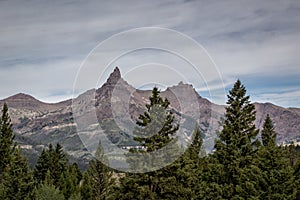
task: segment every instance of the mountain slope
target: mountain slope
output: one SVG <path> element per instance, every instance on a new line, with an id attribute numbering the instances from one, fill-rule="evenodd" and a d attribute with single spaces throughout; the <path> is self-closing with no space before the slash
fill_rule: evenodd
<path id="1" fill-rule="evenodd" d="M 74 99 L 52 104 L 45 103 L 25 94 L 18 94 L 0 101 L 1 107 L 4 102 L 8 104 L 14 130 L 21 145 L 30 154 L 38 155 L 42 148 L 51 143 L 55 143 L 59 142 L 63 145 L 67 152 L 78 159 L 83 159 L 89 157 L 89 153 L 78 135 L 93 138 L 97 133 L 96 129 L 100 124 L 101 129 L 107 136 L 111 142 L 120 145 L 130 143 L 130 134 L 125 130 L 121 130 L 118 125 L 123 124 L 134 123 L 140 114 L 144 112 L 145 106 L 152 91 L 147 91 L 137 90 L 127 83 L 121 76 L 120 70 L 117 67 L 104 84 L 100 88 L 87 91 Z M 224 106 L 214 104 L 203 98 L 196 92 L 192 85 L 182 83 L 168 88 L 160 93 L 162 96 L 168 98 L 171 103 L 170 105 L 179 120 L 184 112 L 183 120 L 189 116 L 197 116 L 198 122 L 205 137 L 206 147 L 209 151 L 213 146 L 214 140 L 216 136 L 215 131 L 220 128 L 218 122 L 224 111 Z M 261 128 L 265 117 L 269 114 L 274 122 L 278 136 L 278 143 L 285 142 L 291 140 L 300 140 L 300 108 L 284 108 L 268 103 L 255 103 L 257 114 L 256 126 Z M 190 131 L 195 127 L 189 127 Z"/>

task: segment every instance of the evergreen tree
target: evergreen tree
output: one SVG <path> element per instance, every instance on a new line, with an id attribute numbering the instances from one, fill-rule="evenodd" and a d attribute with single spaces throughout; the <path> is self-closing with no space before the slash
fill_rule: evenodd
<path id="1" fill-rule="evenodd" d="M 295 165 L 297 161 L 297 154 L 296 147 L 294 143 L 294 141 L 292 141 L 291 144 L 286 145 L 284 148 L 285 155 L 288 159 L 290 164 L 290 166 L 295 167 Z"/>
<path id="2" fill-rule="evenodd" d="M 115 192 L 121 194 L 115 198 L 117 199 L 197 199 L 203 189 L 204 185 L 201 179 L 202 170 L 205 158 L 200 158 L 201 152 L 203 156 L 205 153 L 203 149 L 201 133 L 197 125 L 193 133 L 193 141 L 189 148 L 182 154 L 183 155 L 171 164 L 159 170 L 140 174 L 136 174 L 126 173 L 125 177 L 121 178 L 120 188 Z"/>
<path id="3" fill-rule="evenodd" d="M 256 137 L 259 131 L 256 128 L 254 123 L 255 119 L 255 109 L 254 105 L 250 103 L 249 96 L 246 96 L 246 90 L 239 80 L 237 80 L 232 89 L 229 91 L 227 105 L 222 129 L 219 134 L 219 138 L 215 144 L 215 151 L 212 159 L 211 160 L 214 164 L 213 168 L 221 168 L 222 171 L 218 172 L 217 183 L 222 189 L 221 196 L 226 199 L 233 198 L 252 198 L 258 194 L 259 188 L 258 182 L 261 171 L 254 165 L 255 153 L 259 145 L 259 143 Z"/>
<path id="4" fill-rule="evenodd" d="M 34 169 L 33 172 L 34 177 L 37 182 L 39 183 L 45 180 L 47 172 L 49 169 L 49 158 L 48 151 L 45 149 L 43 149 L 41 154 L 38 159 Z M 52 144 L 50 144 L 49 147 L 50 150 L 50 146 L 52 150 Z"/>
<path id="5" fill-rule="evenodd" d="M 263 125 L 263 129 L 261 134 L 262 140 L 263 145 L 266 146 L 276 146 L 276 139 L 277 133 L 275 132 L 273 124 L 271 119 L 268 113 L 267 116 Z"/>
<path id="6" fill-rule="evenodd" d="M 180 126 L 175 124 L 175 117 L 173 113 L 168 108 L 170 103 L 167 98 L 163 99 L 160 95 L 158 88 L 154 87 L 151 96 L 149 97 L 150 103 L 145 105 L 146 109 L 144 113 L 140 115 L 136 123 L 139 126 L 134 129 L 134 140 L 138 142 L 145 149 L 131 149 L 128 155 L 128 162 L 133 170 L 131 171 L 140 172 L 151 171 L 156 170 L 158 166 L 162 166 L 172 162 L 182 151 L 178 146 L 176 142 L 178 138 L 174 137 L 176 132 Z"/>
<path id="7" fill-rule="evenodd" d="M 11 164 L 12 158 L 13 153 L 14 155 L 16 145 L 14 141 L 14 139 L 15 135 L 13 134 L 11 120 L 9 116 L 7 104 L 5 103 L 4 103 L 0 120 L 0 179 L 1 181 L 1 177 L 5 171 L 5 168 Z"/>
<path id="8" fill-rule="evenodd" d="M 108 162 L 105 157 L 101 143 L 99 141 L 99 144 L 95 154 L 96 159 L 90 161 L 86 174 L 84 178 L 82 190 L 81 194 L 83 198 L 83 199 L 87 199 L 100 200 L 110 199 L 112 195 L 112 186 L 114 185 L 115 181 L 113 177 L 113 171 L 109 167 L 104 164 Z"/>
<path id="9" fill-rule="evenodd" d="M 61 176 L 59 183 L 60 189 L 66 199 L 72 198 L 70 197 L 73 196 L 74 198 L 80 194 L 80 183 L 82 176 L 82 175 L 78 168 L 77 164 L 72 164 L 74 165 L 69 165 L 67 169 Z"/>
<path id="10" fill-rule="evenodd" d="M 202 176 L 201 178 L 203 168 L 205 163 L 205 150 L 203 145 L 202 134 L 199 128 L 196 124 L 193 134 L 193 140 L 191 144 L 188 148 L 180 158 L 170 165 L 161 170 L 164 172 L 168 172 L 169 176 L 173 178 L 173 188 L 168 185 L 169 180 L 166 181 L 166 187 L 176 195 L 169 195 L 168 199 L 172 198 L 187 199 L 195 199 L 200 196 L 201 189 L 203 191 L 203 187 Z"/>
<path id="11" fill-rule="evenodd" d="M 82 180 L 83 176 L 83 175 L 80 169 L 79 168 L 78 164 L 77 163 L 73 163 L 71 168 L 72 174 L 74 174 L 75 177 L 76 175 L 76 181 L 77 179 L 78 183 Z"/>
<path id="12" fill-rule="evenodd" d="M 172 138 L 170 137 L 173 136 L 179 127 L 174 125 L 174 117 L 173 113 L 167 110 L 170 103 L 166 98 L 163 100 L 157 87 L 153 87 L 152 94 L 149 98 L 151 104 L 146 104 L 147 111 L 140 115 L 136 125 L 140 126 L 133 133 L 138 136 L 134 138 L 134 139 L 147 149 L 146 152 L 151 152 L 160 149 L 171 142 Z"/>
<path id="13" fill-rule="evenodd" d="M 44 149 L 41 154 L 34 169 L 34 177 L 37 183 L 39 183 L 45 180 L 46 174 L 49 171 L 55 187 L 60 188 L 60 183 L 61 175 L 65 173 L 68 168 L 68 160 L 67 155 L 63 150 L 62 146 L 59 144 L 56 145 L 55 150 L 51 144 L 50 143 L 47 150 Z"/>
<path id="14" fill-rule="evenodd" d="M 296 199 L 299 200 L 300 200 L 300 154 L 298 154 L 298 160 L 294 168 L 294 175 L 296 182 L 295 184 L 296 186 L 297 191 L 296 195 Z"/>
<path id="15" fill-rule="evenodd" d="M 188 147 L 188 151 L 190 155 L 191 160 L 197 163 L 198 162 L 200 158 L 205 157 L 206 155 L 205 149 L 203 143 L 202 134 L 200 130 L 198 125 L 196 125 L 193 134 L 193 141 L 189 148 Z"/>
<path id="16" fill-rule="evenodd" d="M 32 197 L 33 185 L 33 181 L 32 176 L 29 170 L 28 164 L 26 160 L 21 154 L 21 148 L 16 148 L 16 144 L 14 141 L 14 134 L 13 134 L 11 121 L 8 112 L 8 108 L 6 104 L 4 104 L 0 121 L 0 190 L 3 199 L 28 199 Z"/>
<path id="17" fill-rule="evenodd" d="M 68 159 L 67 155 L 64 151 L 61 145 L 58 143 L 55 148 L 54 151 L 50 151 L 49 153 L 50 157 L 49 162 L 49 169 L 51 173 L 51 176 L 54 181 L 54 184 L 55 186 L 60 188 L 62 186 L 58 184 L 61 177 L 61 173 L 62 174 L 67 171 L 68 165 Z"/>
<path id="18" fill-rule="evenodd" d="M 227 104 L 228 105 L 225 109 L 225 118 L 223 124 L 223 128 L 219 135 L 219 140 L 216 141 L 215 147 L 217 152 L 223 151 L 227 153 L 231 153 L 236 154 L 242 156 L 246 158 L 253 153 L 258 144 L 257 136 L 260 131 L 256 129 L 254 122 L 256 117 L 255 106 L 249 102 L 250 97 L 246 95 L 246 91 L 245 87 L 241 83 L 239 79 L 233 87 L 229 92 Z M 226 162 L 231 162 L 234 157 L 229 157 L 230 160 L 222 160 Z M 240 164 L 247 164 L 247 159 L 246 161 Z"/>
<path id="19" fill-rule="evenodd" d="M 32 175 L 29 169 L 29 167 L 27 161 L 21 154 L 21 149 L 17 148 L 12 158 L 12 161 L 5 174 L 3 179 L 6 190 L 6 198 L 9 199 L 18 200 L 31 199 L 33 198 L 34 182 Z"/>
<path id="20" fill-rule="evenodd" d="M 201 132 L 197 126 L 194 132 L 194 141 L 186 152 L 179 158 L 167 166 L 159 170 L 142 173 L 126 173 L 124 177 L 120 179 L 120 186 L 117 192 L 121 195 L 116 198 L 119 199 L 196 199 L 198 186 L 200 182 L 198 178 L 200 159 L 200 151 L 203 155 Z M 143 156 L 145 153 L 154 152 L 162 148 L 172 146 L 167 150 L 171 153 L 160 158 L 162 161 L 158 159 L 152 162 L 157 164 L 168 159 L 173 152 L 182 151 L 177 145 L 170 146 L 177 140 L 173 137 L 179 126 L 174 123 L 175 119 L 173 114 L 168 110 L 169 102 L 167 99 L 163 100 L 160 96 L 157 88 L 153 88 L 151 97 L 149 98 L 150 103 L 146 105 L 147 110 L 144 114 L 140 116 L 137 122 L 138 127 L 135 131 L 135 135 L 141 135 L 144 137 L 135 137 L 134 139 L 142 144 L 147 150 L 139 150 L 135 149 L 131 150 L 131 153 L 141 154 L 143 159 L 137 159 L 129 160 L 129 163 L 134 162 L 135 167 L 143 167 L 143 162 L 148 164 L 147 160 L 152 158 L 149 156 Z"/>
<path id="21" fill-rule="evenodd" d="M 60 191 L 60 190 L 53 185 L 45 183 L 41 183 L 36 192 L 36 200 L 65 200 L 64 196 Z"/>
<path id="22" fill-rule="evenodd" d="M 260 198 L 267 199 L 294 199 L 296 194 L 296 185 L 292 167 L 289 164 L 288 160 L 284 154 L 284 150 L 281 148 L 276 146 L 276 137 L 277 133 L 274 131 L 274 127 L 271 119 L 268 114 L 263 125 L 262 135 L 262 139 L 264 146 L 261 146 L 258 152 L 258 159 L 256 163 L 263 173 L 262 174 L 264 181 L 261 187 Z"/>
<path id="23" fill-rule="evenodd" d="M 89 175 L 86 171 L 83 175 L 82 183 L 80 187 L 80 193 L 82 197 L 82 199 L 87 200 L 92 200 L 93 198 L 93 193 L 90 181 L 90 179 Z"/>

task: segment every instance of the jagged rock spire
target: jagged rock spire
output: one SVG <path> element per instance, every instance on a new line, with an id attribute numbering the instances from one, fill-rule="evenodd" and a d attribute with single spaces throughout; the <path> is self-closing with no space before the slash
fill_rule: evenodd
<path id="1" fill-rule="evenodd" d="M 115 84 L 119 81 L 120 78 L 121 80 L 121 75 L 120 71 L 118 67 L 117 66 L 111 74 L 110 74 L 109 78 L 108 78 L 106 83 L 110 85 Z"/>

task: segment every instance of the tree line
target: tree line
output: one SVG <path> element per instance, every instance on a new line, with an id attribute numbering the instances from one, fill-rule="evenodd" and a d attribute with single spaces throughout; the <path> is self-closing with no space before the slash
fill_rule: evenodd
<path id="1" fill-rule="evenodd" d="M 100 143 L 94 159 L 90 160 L 87 170 L 82 172 L 76 163 L 70 163 L 67 155 L 60 144 L 50 145 L 42 151 L 33 170 L 29 169 L 27 159 L 21 154 L 21 149 L 14 141 L 14 135 L 7 107 L 4 103 L 0 120 L 0 199 L 16 200 L 20 199 L 55 200 L 73 200 L 140 199 L 267 199 L 300 199 L 300 156 L 295 145 L 277 146 L 276 141 L 277 134 L 270 116 L 266 116 L 262 131 L 258 130 L 255 125 L 255 108 L 246 92 L 245 86 L 238 80 L 229 92 L 224 117 L 221 121 L 222 129 L 218 131 L 213 152 L 207 155 L 203 147 L 202 135 L 197 124 L 194 128 L 193 140 L 188 148 L 180 157 L 170 164 L 160 169 L 144 171 L 144 173 L 122 172 L 111 169 L 102 162 L 105 157 Z M 127 159 L 131 168 L 140 171 L 150 163 L 163 162 L 169 160 L 171 156 L 163 156 L 158 160 L 153 160 L 147 155 L 169 145 L 176 139 L 174 135 L 178 129 L 174 115 L 169 108 L 169 99 L 164 99 L 160 96 L 160 92 L 155 86 L 149 99 L 150 104 L 146 104 L 146 111 L 138 117 L 135 133 L 144 137 L 133 137 L 145 149 L 130 149 Z M 171 151 L 181 151 L 181 146 L 174 147 Z M 261 141 L 257 138 L 261 132 Z M 160 127 L 158 130 L 152 127 Z"/>

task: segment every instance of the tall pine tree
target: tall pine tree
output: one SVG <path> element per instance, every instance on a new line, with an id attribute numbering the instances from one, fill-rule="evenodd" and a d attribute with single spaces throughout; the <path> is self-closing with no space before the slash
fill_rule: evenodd
<path id="1" fill-rule="evenodd" d="M 112 197 L 112 188 L 115 182 L 115 178 L 113 178 L 113 171 L 109 167 L 104 164 L 108 162 L 105 157 L 101 143 L 100 141 L 99 144 L 95 154 L 96 159 L 90 161 L 89 166 L 85 174 L 83 181 L 83 185 L 81 189 L 81 195 L 83 199 L 98 200 L 102 200 L 111 199 Z"/>
<path id="2" fill-rule="evenodd" d="M 133 139 L 139 142 L 142 146 L 146 147 L 146 152 L 151 152 L 160 149 L 170 143 L 172 139 L 172 137 L 178 129 L 179 127 L 174 124 L 174 117 L 173 113 L 167 110 L 169 106 L 170 102 L 165 97 L 164 101 L 160 94 L 160 92 L 157 87 L 153 87 L 152 94 L 149 98 L 151 104 L 146 104 L 147 111 L 144 112 L 144 114 L 140 115 L 138 120 L 136 124 L 140 127 L 134 131 L 134 135 L 138 135 Z"/>
<path id="3" fill-rule="evenodd" d="M 0 120 L 0 177 L 4 172 L 6 167 L 9 166 L 12 160 L 12 157 L 14 153 L 16 148 L 16 143 L 15 145 L 14 138 L 15 136 L 12 129 L 11 119 L 10 119 L 8 111 L 8 107 L 6 103 L 4 103 Z"/>
<path id="4" fill-rule="evenodd" d="M 277 134 L 274 129 L 273 123 L 268 113 L 265 120 L 265 121 L 263 125 L 263 129 L 261 134 L 262 142 L 264 146 L 276 146 L 276 140 Z"/>
<path id="5" fill-rule="evenodd" d="M 43 182 L 45 179 L 46 175 L 49 170 L 50 174 L 50 175 L 53 181 L 54 186 L 59 188 L 60 187 L 60 183 L 61 175 L 67 171 L 68 167 L 68 159 L 67 155 L 63 150 L 62 146 L 58 143 L 54 149 L 52 145 L 53 144 L 49 144 L 48 149 L 44 149 L 41 154 L 34 169 L 34 177 L 37 183 Z"/>
<path id="6" fill-rule="evenodd" d="M 277 134 L 274 130 L 274 126 L 272 120 L 268 114 L 263 124 L 262 137 L 263 146 L 260 147 L 258 153 L 258 159 L 256 163 L 263 173 L 264 182 L 262 182 L 261 187 L 261 193 L 260 197 L 264 199 L 294 199 L 296 194 L 296 187 L 297 183 L 293 175 L 293 168 L 289 165 L 289 161 L 285 154 L 284 149 L 280 147 L 276 146 L 276 138 Z"/>
<path id="7" fill-rule="evenodd" d="M 121 195 L 116 198 L 119 199 L 192 199 L 196 197 L 199 182 L 197 174 L 198 172 L 199 162 L 202 143 L 201 133 L 196 126 L 194 133 L 194 141 L 186 152 L 179 158 L 168 165 L 158 170 L 141 173 L 126 173 L 124 177 L 120 179 L 120 186 L 117 192 Z M 176 139 L 174 136 L 179 127 L 175 122 L 175 118 L 172 112 L 169 111 L 169 102 L 167 99 L 163 100 L 158 89 L 155 87 L 152 91 L 152 95 L 149 97 L 150 103 L 146 105 L 147 111 L 139 117 L 137 124 L 140 127 L 136 129 L 135 134 L 141 136 L 133 138 L 147 148 L 143 150 L 132 149 L 131 153 L 141 154 L 143 159 L 133 159 L 135 166 L 144 167 L 141 163 L 145 162 L 147 164 L 151 163 L 159 164 L 164 162 L 172 156 L 174 151 L 182 151 L 182 149 L 176 145 L 171 146 Z M 168 146 L 172 147 L 163 153 L 167 154 L 160 157 L 156 157 L 154 162 L 150 159 L 154 158 L 146 155 Z"/>
<path id="8" fill-rule="evenodd" d="M 32 199 L 34 195 L 33 190 L 34 192 L 34 182 L 32 174 L 30 170 L 26 159 L 22 156 L 20 148 L 16 148 L 16 150 L 12 158 L 12 161 L 8 168 L 6 172 L 3 180 L 6 187 L 6 198 L 9 199 L 17 200 Z"/>
<path id="9" fill-rule="evenodd" d="M 246 89 L 239 79 L 237 80 L 227 96 L 228 97 L 222 129 L 219 134 L 219 138 L 215 144 L 215 151 L 213 156 L 215 164 L 214 167 L 222 168 L 217 179 L 217 180 L 222 189 L 221 196 L 226 199 L 233 198 L 252 198 L 256 195 L 258 195 L 258 185 L 255 180 L 260 179 L 257 177 L 260 172 L 259 168 L 254 165 L 255 153 L 259 145 L 257 138 L 259 132 L 256 128 L 254 123 L 255 119 L 255 107 L 250 101 L 250 97 L 246 95 Z"/>
<path id="10" fill-rule="evenodd" d="M 27 161 L 21 154 L 21 149 L 16 147 L 16 143 L 14 141 L 14 136 L 11 121 L 8 113 L 8 109 L 7 104 L 4 104 L 0 121 L 0 177 L 1 197 L 4 199 L 28 199 L 32 198 L 32 194 L 34 185 L 31 173 L 30 172 Z"/>

